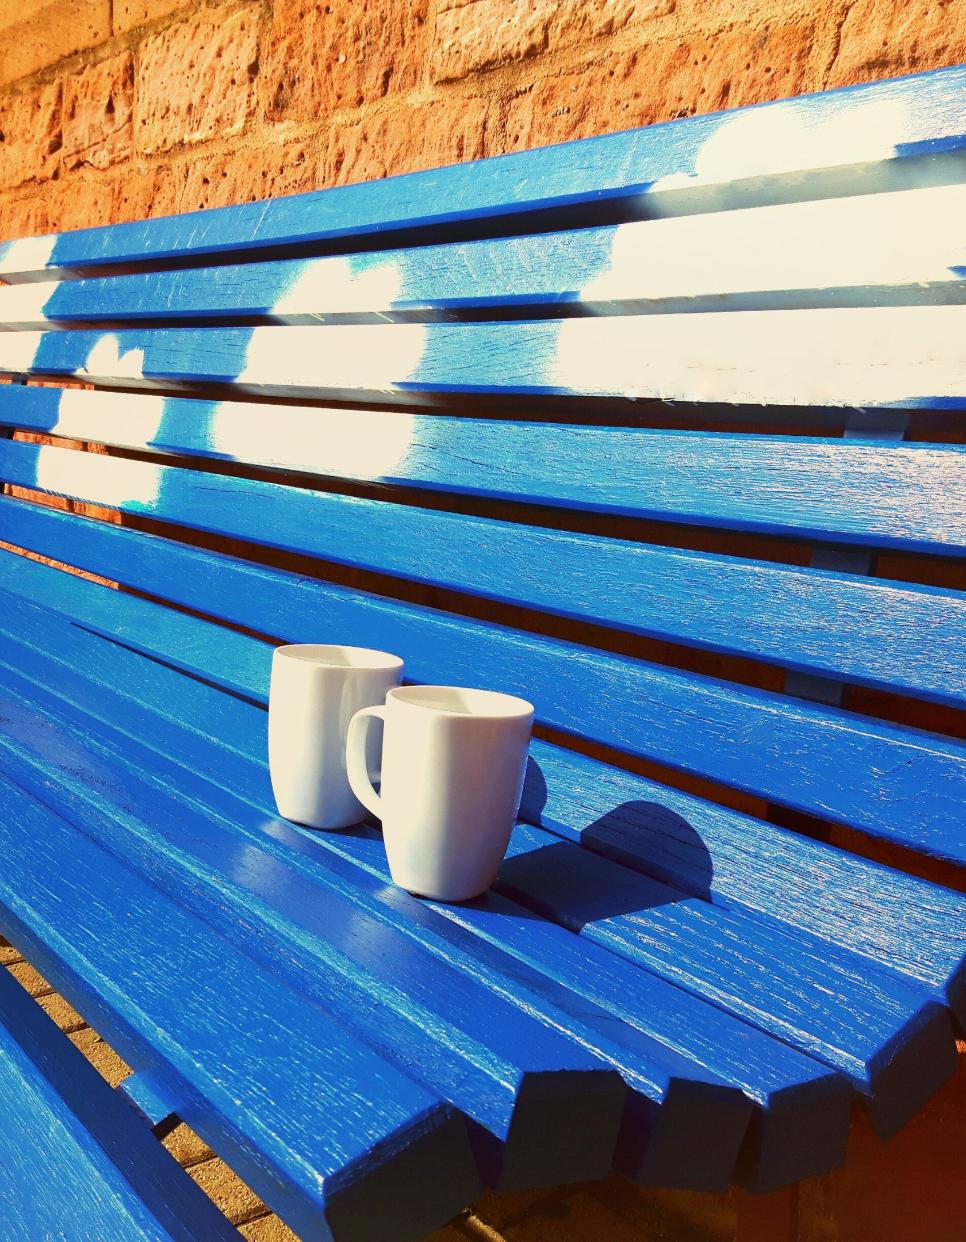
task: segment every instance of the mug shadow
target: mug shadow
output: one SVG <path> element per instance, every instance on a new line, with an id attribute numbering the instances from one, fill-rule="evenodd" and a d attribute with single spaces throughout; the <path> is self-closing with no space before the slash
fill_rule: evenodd
<path id="1" fill-rule="evenodd" d="M 712 858 L 698 831 L 681 815 L 658 803 L 642 800 L 628 800 L 614 807 L 580 830 L 575 841 L 561 839 L 527 848 L 524 840 L 504 861 L 496 887 L 504 895 L 524 905 L 533 918 L 552 918 L 577 931 L 586 925 L 663 906 L 710 897 L 713 868 Z M 548 795 L 545 777 L 532 757 L 528 764 L 520 815 L 531 823 L 540 824 Z"/>

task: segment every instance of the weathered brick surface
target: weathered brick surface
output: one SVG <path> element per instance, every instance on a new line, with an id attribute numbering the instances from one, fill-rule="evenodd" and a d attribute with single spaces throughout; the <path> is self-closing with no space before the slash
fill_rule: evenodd
<path id="1" fill-rule="evenodd" d="M 153 166 L 143 167 L 121 164 L 102 171 L 80 170 L 49 184 L 45 192 L 47 215 L 46 224 L 39 231 L 57 232 L 94 225 L 145 217 L 154 214 L 159 169 Z"/>
<path id="2" fill-rule="evenodd" d="M 165 215 L 296 193 L 314 188 L 318 179 L 319 149 L 314 141 L 285 143 L 253 149 L 232 149 L 182 159 L 160 172 L 152 214 Z"/>
<path id="3" fill-rule="evenodd" d="M 86 164 L 99 169 L 130 158 L 132 146 L 132 120 L 134 72 L 132 55 L 126 52 L 105 60 L 67 78 L 65 82 L 63 103 L 64 163 L 67 168 L 75 168 Z"/>
<path id="4" fill-rule="evenodd" d="M 262 1202 L 223 1161 L 215 1157 L 189 1166 L 188 1171 L 193 1180 L 199 1185 L 234 1224 L 240 1224 L 264 1214 L 265 1209 Z"/>
<path id="5" fill-rule="evenodd" d="M 138 149 L 147 154 L 215 138 L 224 139 L 241 133 L 253 110 L 259 51 L 260 6 L 254 4 L 230 5 L 205 10 L 144 40 L 138 56 L 135 107 L 135 133 Z"/>
<path id="6" fill-rule="evenodd" d="M 504 145 L 509 151 L 648 124 L 698 112 L 707 112 L 747 102 L 750 89 L 747 66 L 753 62 L 759 67 L 754 92 L 759 100 L 778 98 L 806 90 L 815 83 L 814 26 L 803 24 L 753 33 L 741 30 L 679 42 L 658 44 L 601 60 L 580 71 L 547 78 L 513 100 L 508 109 Z"/>
<path id="7" fill-rule="evenodd" d="M 481 157 L 486 153 L 490 124 L 485 100 L 464 100 L 450 102 L 413 105 L 338 128 L 332 136 L 324 179 L 326 184 L 362 181 Z"/>
<path id="8" fill-rule="evenodd" d="M 91 1028 L 86 1026 L 70 1034 L 71 1040 L 112 1087 L 116 1087 L 131 1075 L 131 1069 L 105 1041 Z"/>
<path id="9" fill-rule="evenodd" d="M 270 120 L 323 121 L 335 108 L 359 106 L 415 87 L 422 73 L 425 56 L 427 0 L 331 0 L 328 4 L 309 0 L 276 0 L 269 37 L 263 88 Z"/>
<path id="10" fill-rule="evenodd" d="M 442 0 L 437 17 L 431 61 L 431 74 L 436 81 L 450 81 L 612 34 L 628 26 L 645 22 L 673 11 L 676 0 L 585 0 L 580 3 L 563 0 Z"/>
<path id="11" fill-rule="evenodd" d="M 47 180 L 56 169 L 63 140 L 61 107 L 62 93 L 60 83 L 54 83 L 34 88 L 0 95 L 0 191 L 13 188 L 32 180 Z"/>
<path id="12" fill-rule="evenodd" d="M 929 65 L 940 66 L 966 62 L 966 0 L 917 0 L 897 5 L 894 0 L 859 0 L 850 7 L 841 30 L 838 53 L 830 69 L 828 86 L 837 86 L 904 74 Z"/>
<path id="13" fill-rule="evenodd" d="M 269 1215 L 257 1218 L 240 1226 L 238 1231 L 250 1242 L 299 1242 L 297 1237 L 277 1216 Z"/>
<path id="14" fill-rule="evenodd" d="M 113 29 L 116 34 L 122 34 L 142 25 L 160 19 L 188 6 L 192 0 L 113 0 Z"/>
<path id="15" fill-rule="evenodd" d="M 20 0 L 0 6 L 0 86 L 43 69 L 78 51 L 95 47 L 111 36 L 111 5 L 110 0 Z"/>

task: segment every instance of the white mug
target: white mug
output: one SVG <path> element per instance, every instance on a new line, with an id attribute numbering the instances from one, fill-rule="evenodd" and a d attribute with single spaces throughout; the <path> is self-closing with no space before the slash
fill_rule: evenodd
<path id="1" fill-rule="evenodd" d="M 278 647 L 273 654 L 269 701 L 268 740 L 271 783 L 281 816 L 301 824 L 322 829 L 344 828 L 362 821 L 366 810 L 352 793 L 345 771 L 346 732 L 351 719 L 360 708 L 385 701 L 386 694 L 402 680 L 403 661 L 394 655 L 364 648 L 337 645 L 295 644 Z"/>
<path id="2" fill-rule="evenodd" d="M 417 895 L 444 901 L 461 901 L 480 895 L 493 883 L 503 859 L 521 799 L 534 709 L 527 701 L 507 694 L 445 686 L 410 686 L 390 690 L 384 707 L 367 707 L 355 715 L 348 729 L 347 772 L 354 794 L 382 823 L 391 876 L 397 885 Z M 383 721 L 381 792 L 376 794 L 367 767 L 367 742 L 370 723 L 375 717 Z"/>

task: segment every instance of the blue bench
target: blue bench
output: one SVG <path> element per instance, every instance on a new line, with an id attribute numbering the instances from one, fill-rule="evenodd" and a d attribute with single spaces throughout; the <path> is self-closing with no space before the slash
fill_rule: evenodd
<path id="1" fill-rule="evenodd" d="M 651 1186 L 769 1190 L 839 1164 L 856 1099 L 888 1136 L 906 1122 L 956 1066 L 955 1027 L 966 1020 L 966 900 L 951 878 L 966 859 L 965 596 L 954 588 L 966 543 L 962 410 L 966 407 L 966 68 L 958 68 L 289 199 L 0 244 L 0 481 L 0 928 L 127 1059 L 148 1120 L 182 1117 L 301 1235 L 418 1239 L 490 1186 L 516 1188 L 621 1174 Z M 519 822 L 495 890 L 468 906 L 422 903 L 392 887 L 376 829 L 314 835 L 276 818 L 264 760 L 270 652 L 277 641 L 345 641 L 399 652 L 411 679 L 487 685 L 530 697 L 539 720 Z"/>
<path id="2" fill-rule="evenodd" d="M 95 1237 L 104 1242 L 131 1242 L 135 1239 L 177 1239 L 182 1242 L 201 1237 L 227 1241 L 239 1236 L 199 1188 L 181 1170 L 119 1094 L 111 1090 L 78 1049 L 5 970 L 0 968 L 0 1169 L 0 1229 L 5 1238 Z"/>

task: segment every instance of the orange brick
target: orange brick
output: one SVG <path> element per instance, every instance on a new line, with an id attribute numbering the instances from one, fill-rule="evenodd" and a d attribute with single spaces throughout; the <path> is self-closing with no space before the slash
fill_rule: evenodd
<path id="1" fill-rule="evenodd" d="M 70 1034 L 71 1040 L 112 1087 L 116 1087 L 130 1075 L 131 1069 L 112 1048 L 91 1028 L 86 1027 Z"/>
<path id="2" fill-rule="evenodd" d="M 67 78 L 64 85 L 64 162 L 69 169 L 86 164 L 99 169 L 128 158 L 132 152 L 133 60 L 130 53 L 122 53 Z"/>
<path id="3" fill-rule="evenodd" d="M 113 9 L 113 26 L 115 34 L 120 34 L 168 15 L 181 8 L 185 7 L 187 0 L 114 0 Z"/>
<path id="4" fill-rule="evenodd" d="M 17 948 L 1 937 L 0 938 L 0 965 L 6 965 L 17 962 L 22 961 L 22 956 Z"/>
<path id="5" fill-rule="evenodd" d="M 489 127 L 485 101 L 476 99 L 413 105 L 342 127 L 333 134 L 326 169 L 326 184 L 362 181 L 479 158 L 485 154 Z"/>
<path id="6" fill-rule="evenodd" d="M 142 219 L 152 214 L 159 171 L 153 167 L 141 168 L 125 164 L 104 171 L 96 172 L 82 169 L 61 177 L 58 181 L 49 183 L 46 199 L 47 231 L 56 232 L 135 219 Z"/>
<path id="7" fill-rule="evenodd" d="M 212 1158 L 214 1154 L 209 1146 L 192 1130 L 186 1124 L 180 1123 L 164 1138 L 163 1145 L 183 1168 Z"/>
<path id="8" fill-rule="evenodd" d="M 49 983 L 35 968 L 25 961 L 8 964 L 7 969 L 28 992 L 31 996 L 36 997 L 51 993 L 53 989 Z"/>
<path id="9" fill-rule="evenodd" d="M 0 85 L 11 82 L 40 70 L 76 52 L 94 47 L 111 37 L 111 0 L 18 0 L 17 4 L 3 5 L 4 16 L 0 15 Z"/>
<path id="10" fill-rule="evenodd" d="M 298 1238 L 277 1216 L 267 1215 L 255 1219 L 240 1226 L 238 1231 L 250 1242 L 298 1242 Z"/>
<path id="11" fill-rule="evenodd" d="M 13 94 L 0 96 L 0 190 L 12 188 L 32 180 L 47 180 L 56 167 L 63 140 L 61 118 L 61 88 L 59 82 Z"/>
<path id="12" fill-rule="evenodd" d="M 514 150 L 625 129 L 687 115 L 793 95 L 817 86 L 813 26 L 802 24 L 761 31 L 733 30 L 719 36 L 657 44 L 595 63 L 582 72 L 544 79 L 529 92 L 513 100 L 508 111 L 505 148 Z"/>
<path id="13" fill-rule="evenodd" d="M 214 1158 L 190 1166 L 188 1170 L 190 1176 L 208 1195 L 233 1224 L 238 1225 L 264 1214 L 265 1208 L 261 1201 L 222 1160 Z"/>
<path id="14" fill-rule="evenodd" d="M 308 0 L 276 0 L 269 39 L 265 78 L 267 115 L 274 120 L 317 120 L 339 107 L 353 107 L 413 88 L 420 79 L 426 54 L 425 33 L 428 0 L 334 0 L 330 4 Z"/>
<path id="15" fill-rule="evenodd" d="M 160 171 L 153 213 L 163 215 L 209 208 L 295 193 L 316 188 L 318 179 L 318 153 L 313 143 L 295 142 L 247 150 L 243 149 L 224 151 L 209 155 L 193 155 Z"/>
<path id="16" fill-rule="evenodd" d="M 55 992 L 38 998 L 38 1002 L 45 1011 L 61 1029 L 69 1033 L 77 1032 L 86 1026 L 85 1019 L 62 997 Z"/>
<path id="17" fill-rule="evenodd" d="M 908 0 L 898 5 L 893 0 L 859 0 L 848 8 L 840 34 L 839 50 L 829 72 L 828 86 L 838 86 L 894 76 L 966 61 L 966 0 Z"/>
<path id="18" fill-rule="evenodd" d="M 215 138 L 228 138 L 241 132 L 254 108 L 254 80 L 258 70 L 260 6 L 251 3 L 239 7 L 231 4 L 199 12 L 188 20 L 165 29 L 142 42 L 136 69 L 135 135 L 138 148 L 147 154 Z"/>
<path id="19" fill-rule="evenodd" d="M 532 0 L 443 0 L 437 17 L 430 72 L 435 81 L 458 80 L 466 76 L 613 34 L 629 25 L 649 21 L 674 9 L 675 0 L 652 0 L 648 3 L 637 3 L 632 0 Z"/>

